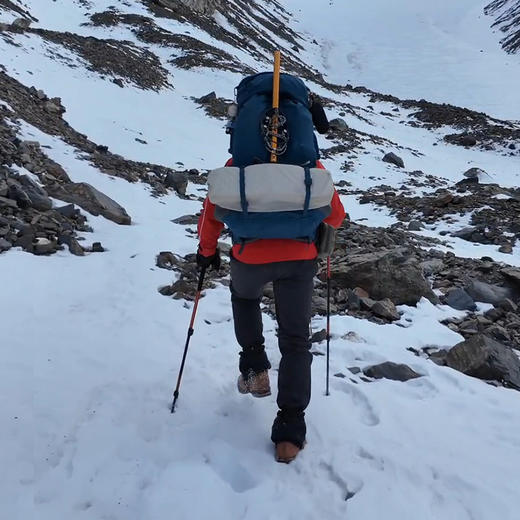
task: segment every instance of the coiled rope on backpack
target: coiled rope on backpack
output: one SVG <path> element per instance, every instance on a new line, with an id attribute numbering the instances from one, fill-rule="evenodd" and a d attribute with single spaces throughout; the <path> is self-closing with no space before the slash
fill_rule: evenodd
<path id="1" fill-rule="evenodd" d="M 279 156 L 284 154 L 287 150 L 290 136 L 288 130 L 287 119 L 278 109 L 272 108 L 267 111 L 261 122 L 261 131 L 266 149 L 272 154 Z M 272 145 L 276 141 L 276 147 Z"/>

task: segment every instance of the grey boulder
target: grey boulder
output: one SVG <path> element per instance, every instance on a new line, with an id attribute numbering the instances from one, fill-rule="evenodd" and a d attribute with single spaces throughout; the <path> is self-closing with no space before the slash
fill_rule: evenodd
<path id="1" fill-rule="evenodd" d="M 403 159 L 392 152 L 389 153 L 388 153 L 383 157 L 383 161 L 392 164 L 400 168 L 404 168 L 405 166 Z"/>
<path id="2" fill-rule="evenodd" d="M 165 186 L 172 188 L 181 196 L 185 196 L 188 185 L 188 179 L 185 173 L 178 172 L 171 172 L 167 174 L 164 182 Z"/>
<path id="3" fill-rule="evenodd" d="M 347 260 L 340 270 L 334 272 L 334 278 L 340 287 L 353 289 L 359 287 L 365 290 L 375 300 L 383 300 L 388 297 L 395 305 L 416 305 L 423 296 L 433 303 L 438 303 L 438 299 L 432 290 L 429 283 L 424 276 L 419 262 L 406 251 L 405 247 L 369 253 L 348 255 Z"/>
<path id="4" fill-rule="evenodd" d="M 53 187 L 51 195 L 59 199 L 79 206 L 88 212 L 95 216 L 101 215 L 109 220 L 122 225 L 131 225 L 131 218 L 128 214 L 125 209 L 112 199 L 87 183 L 71 183 L 69 184 Z"/>
<path id="5" fill-rule="evenodd" d="M 386 379 L 398 381 L 402 381 L 403 382 L 420 377 L 422 376 L 405 364 L 399 364 L 391 362 L 385 362 L 380 364 L 371 366 L 363 370 L 363 373 L 368 377 L 379 379 Z"/>
<path id="6" fill-rule="evenodd" d="M 501 382 L 508 386 L 520 390 L 520 360 L 511 349 L 492 339 L 482 334 L 478 334 L 454 346 L 448 353 L 446 360 L 446 365 L 465 374 L 484 380 Z"/>
<path id="7" fill-rule="evenodd" d="M 447 305 L 453 308 L 458 310 L 462 310 L 475 311 L 477 307 L 473 299 L 464 289 L 460 288 L 456 288 L 451 290 L 447 293 L 445 301 Z"/>
<path id="8" fill-rule="evenodd" d="M 489 303 L 495 305 L 508 298 L 514 298 L 514 291 L 508 288 L 490 284 L 476 280 L 472 280 L 465 287 L 466 292 L 477 302 Z"/>

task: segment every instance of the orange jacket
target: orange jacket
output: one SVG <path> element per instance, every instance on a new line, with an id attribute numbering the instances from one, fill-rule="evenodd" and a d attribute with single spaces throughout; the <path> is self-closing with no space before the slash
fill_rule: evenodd
<path id="1" fill-rule="evenodd" d="M 296 240 L 284 239 L 259 239 L 243 246 L 239 244 L 233 245 L 232 254 L 235 259 L 248 264 L 260 264 L 285 261 L 302 260 L 310 260 L 317 257 L 317 249 L 314 243 L 309 243 Z M 215 218 L 215 205 L 206 198 L 204 202 L 203 209 L 198 221 L 199 249 L 202 256 L 212 256 L 216 251 L 219 236 L 225 225 Z M 346 215 L 344 208 L 335 189 L 331 204 L 331 214 L 323 221 L 336 228 L 340 226 Z M 325 169 L 323 165 L 318 161 L 317 168 Z M 232 166 L 231 158 L 225 166 Z"/>

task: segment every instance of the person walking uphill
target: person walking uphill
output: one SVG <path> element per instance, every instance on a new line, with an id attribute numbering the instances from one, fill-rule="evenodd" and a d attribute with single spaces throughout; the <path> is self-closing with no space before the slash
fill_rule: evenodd
<path id="1" fill-rule="evenodd" d="M 315 240 L 318 228 L 339 227 L 345 217 L 345 211 L 333 186 L 330 175 L 319 161 L 313 123 L 323 132 L 327 131 L 328 123 L 322 107 L 310 104 L 308 90 L 298 78 L 282 74 L 280 88 L 280 110 L 268 110 L 262 125 L 254 124 L 254 118 L 262 118 L 273 92 L 273 74 L 264 73 L 244 79 L 237 90 L 238 113 L 234 122 L 231 150 L 233 156 L 223 168 L 211 172 L 208 181 L 209 189 L 198 224 L 199 242 L 197 261 L 200 268 L 220 267 L 220 253 L 216 243 L 225 224 L 230 228 L 234 243 L 231 252 L 231 298 L 236 338 L 240 346 L 238 392 L 264 398 L 271 394 L 269 375 L 270 363 L 266 354 L 260 305 L 264 287 L 269 281 L 273 283 L 281 360 L 279 365 L 277 402 L 279 410 L 273 424 L 271 438 L 276 447 L 276 459 L 280 462 L 292 462 L 304 445 L 306 436 L 305 411 L 311 398 L 311 361 L 309 330 L 314 277 L 317 271 L 318 247 Z M 269 163 L 269 155 L 275 151 L 277 163 Z M 278 137 L 277 148 L 270 146 L 273 135 Z"/>

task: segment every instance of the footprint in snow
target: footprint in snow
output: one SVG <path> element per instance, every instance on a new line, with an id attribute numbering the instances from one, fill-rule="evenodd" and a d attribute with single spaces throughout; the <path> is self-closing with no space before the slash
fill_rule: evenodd
<path id="1" fill-rule="evenodd" d="M 325 470 L 330 480 L 338 486 L 344 500 L 347 501 L 351 499 L 359 493 L 363 487 L 364 483 L 359 477 L 352 475 L 343 478 L 335 469 L 332 464 L 322 461 L 319 466 Z"/>
<path id="2" fill-rule="evenodd" d="M 239 453 L 228 444 L 221 442 L 217 442 L 212 444 L 208 452 L 205 453 L 205 461 L 224 481 L 228 483 L 235 492 L 242 493 L 247 491 L 257 486 L 258 482 L 256 478 L 237 460 Z"/>
<path id="3" fill-rule="evenodd" d="M 376 411 L 364 393 L 355 386 L 342 380 L 333 381 L 335 388 L 347 394 L 351 397 L 353 402 L 360 413 L 360 418 L 362 422 L 368 426 L 377 426 L 380 422 L 380 418 Z"/>

